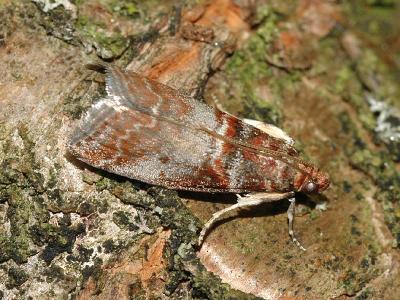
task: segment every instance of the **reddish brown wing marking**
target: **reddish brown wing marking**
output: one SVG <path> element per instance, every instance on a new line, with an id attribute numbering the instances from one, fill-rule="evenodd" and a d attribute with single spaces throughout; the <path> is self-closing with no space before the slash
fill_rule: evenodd
<path id="1" fill-rule="evenodd" d="M 123 95 L 134 110 L 136 105 L 151 109 L 154 114 L 168 118 L 172 118 L 177 121 L 189 124 L 193 127 L 202 127 L 233 139 L 238 142 L 251 146 L 257 149 L 264 148 L 290 156 L 298 156 L 297 150 L 283 140 L 273 137 L 254 127 L 245 123 L 239 119 L 218 110 L 213 109 L 201 102 L 192 98 L 185 96 L 178 91 L 170 87 L 150 79 L 144 78 L 133 72 L 123 71 L 115 67 L 108 67 L 109 75 L 107 78 L 107 90 L 110 95 Z"/>
<path id="2" fill-rule="evenodd" d="M 279 140 L 271 137 L 233 117 L 212 109 L 204 104 L 184 96 L 175 90 L 132 73 L 126 73 L 114 68 L 109 68 L 107 83 L 108 98 L 98 102 L 89 112 L 73 135 L 69 144 L 69 150 L 81 160 L 91 165 L 120 175 L 154 184 L 176 189 L 230 192 L 265 191 L 287 191 L 293 189 L 293 179 L 296 171 L 286 162 L 276 158 L 281 156 L 294 157 L 298 154 L 293 148 Z M 264 154 L 259 151 L 264 148 Z"/>
<path id="3" fill-rule="evenodd" d="M 124 112 L 117 112 L 111 115 L 98 126 L 88 135 L 70 146 L 70 151 L 80 159 L 93 166 L 124 176 L 150 183 L 177 189 L 239 192 L 259 190 L 264 191 L 272 188 L 272 182 L 278 181 L 265 177 L 265 172 L 273 177 L 277 177 L 277 162 L 271 158 L 260 157 L 256 160 L 243 160 L 243 158 L 252 154 L 218 140 L 206 133 L 194 131 L 190 128 L 183 128 L 173 123 L 158 120 L 153 117 L 134 111 L 129 110 Z M 213 158 L 218 149 L 225 148 L 226 153 L 222 159 Z M 132 127 L 131 123 L 137 125 Z"/>

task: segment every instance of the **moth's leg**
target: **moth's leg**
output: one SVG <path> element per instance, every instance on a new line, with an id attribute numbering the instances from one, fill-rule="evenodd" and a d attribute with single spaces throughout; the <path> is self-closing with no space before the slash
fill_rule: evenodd
<path id="1" fill-rule="evenodd" d="M 295 198 L 293 197 L 289 199 L 290 204 L 289 207 L 287 211 L 289 227 L 289 235 L 292 239 L 293 243 L 295 243 L 301 250 L 306 251 L 306 250 L 300 243 L 295 236 L 293 228 L 293 224 L 295 213 Z"/>
<path id="2" fill-rule="evenodd" d="M 254 206 L 264 203 L 276 201 L 294 196 L 294 192 L 290 192 L 286 193 L 259 193 L 251 194 L 243 196 L 237 195 L 238 199 L 237 198 L 237 203 L 233 205 L 219 211 L 213 214 L 213 215 L 207 222 L 204 226 L 199 236 L 198 242 L 200 246 L 201 245 L 207 232 L 216 221 L 224 214 L 230 211 L 234 210 L 238 208 Z"/>

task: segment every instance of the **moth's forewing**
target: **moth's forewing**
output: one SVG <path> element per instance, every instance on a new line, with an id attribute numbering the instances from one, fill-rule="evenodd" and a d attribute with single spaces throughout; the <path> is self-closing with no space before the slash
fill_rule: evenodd
<path id="1" fill-rule="evenodd" d="M 169 87 L 131 72 L 125 72 L 113 67 L 109 67 L 106 81 L 108 97 L 101 100 L 89 110 L 72 136 L 69 145 L 70 151 L 79 159 L 91 165 L 119 175 L 149 183 L 175 189 L 224 192 L 289 191 L 293 189 L 293 179 L 297 171 L 291 164 L 291 158 L 297 157 L 297 151 L 284 141 L 273 137 L 250 125 L 246 124 L 239 119 L 214 109 Z"/>

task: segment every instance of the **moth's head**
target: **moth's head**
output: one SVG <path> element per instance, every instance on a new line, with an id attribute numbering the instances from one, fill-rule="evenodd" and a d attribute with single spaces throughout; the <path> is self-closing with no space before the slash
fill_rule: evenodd
<path id="1" fill-rule="evenodd" d="M 313 168 L 311 172 L 307 173 L 300 172 L 296 175 L 294 184 L 296 191 L 306 193 L 318 193 L 323 191 L 328 188 L 330 183 L 328 175 L 316 168 Z"/>

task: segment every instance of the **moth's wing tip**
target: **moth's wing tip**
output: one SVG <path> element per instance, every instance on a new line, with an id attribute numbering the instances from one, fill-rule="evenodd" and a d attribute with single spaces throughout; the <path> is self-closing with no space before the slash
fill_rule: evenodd
<path id="1" fill-rule="evenodd" d="M 85 67 L 90 70 L 104 74 L 105 74 L 106 78 L 105 87 L 106 87 L 106 91 L 109 96 L 115 94 L 115 87 L 114 89 L 115 81 L 115 73 L 114 71 L 118 69 L 118 68 L 109 64 L 105 62 L 99 61 L 96 61 L 85 64 Z"/>
<path id="2" fill-rule="evenodd" d="M 78 157 L 78 153 L 76 145 L 76 143 L 73 143 L 72 140 L 73 137 L 69 137 L 69 139 L 66 143 L 66 153 L 69 155 L 73 155 L 71 156 L 76 158 Z"/>
<path id="3" fill-rule="evenodd" d="M 90 70 L 105 74 L 107 71 L 109 67 L 106 63 L 98 61 L 94 61 L 96 62 L 92 62 L 85 64 L 85 67 Z"/>

